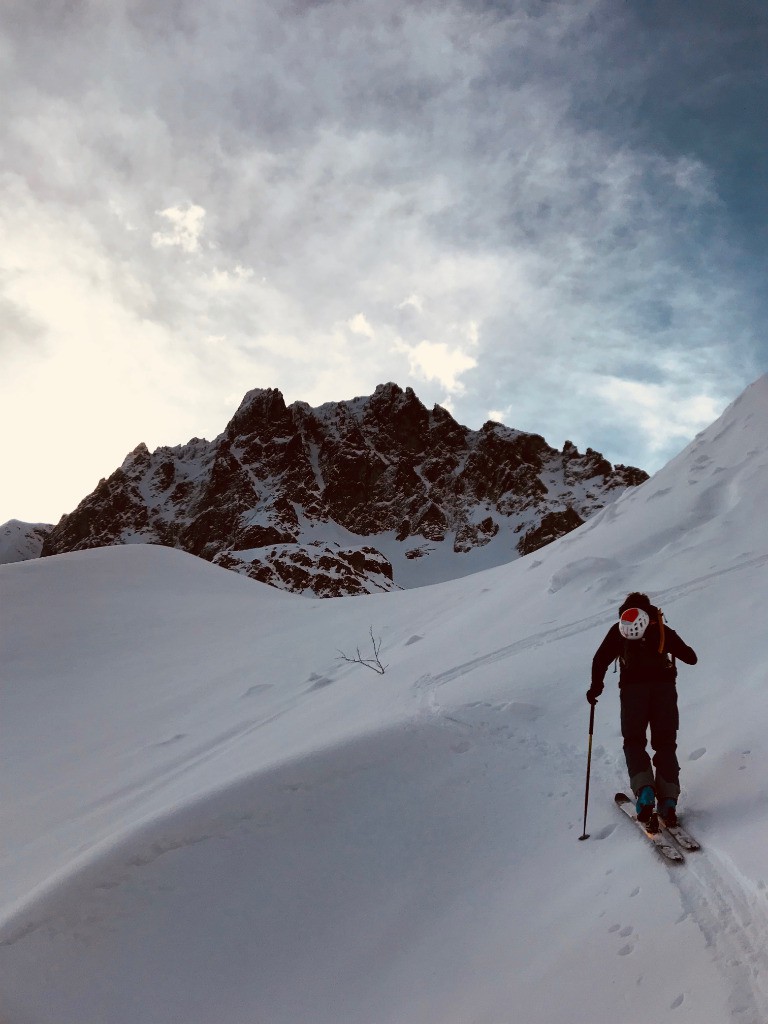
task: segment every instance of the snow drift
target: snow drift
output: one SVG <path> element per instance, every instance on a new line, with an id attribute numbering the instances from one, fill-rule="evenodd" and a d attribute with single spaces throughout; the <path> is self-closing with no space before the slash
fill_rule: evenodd
<path id="1" fill-rule="evenodd" d="M 374 1024 L 578 1024 L 597 1021 L 760 1022 L 768 1020 L 768 894 L 764 852 L 768 835 L 765 670 L 768 642 L 760 625 L 768 559 L 762 511 L 768 497 L 768 378 L 762 378 L 663 470 L 566 537 L 518 562 L 438 586 L 362 599 L 315 600 L 279 593 L 174 550 L 137 546 L 82 552 L 0 567 L 3 614 L 3 892 L 0 907 L 0 1019 L 11 1024 L 253 1023 Z M 626 787 L 613 679 L 598 704 L 588 842 L 581 844 L 589 662 L 627 589 L 647 589 L 700 658 L 697 668 L 680 667 L 682 809 L 705 849 L 679 869 L 662 863 L 611 806 L 613 791 Z M 338 653 L 366 645 L 370 625 L 383 640 L 384 677 L 339 660 Z"/>

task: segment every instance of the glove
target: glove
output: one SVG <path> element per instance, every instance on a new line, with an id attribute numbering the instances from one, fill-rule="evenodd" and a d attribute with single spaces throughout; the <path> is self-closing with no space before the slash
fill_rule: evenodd
<path id="1" fill-rule="evenodd" d="M 590 687 L 586 694 L 587 701 L 594 706 L 597 702 L 602 690 L 599 691 L 594 689 L 593 687 Z"/>

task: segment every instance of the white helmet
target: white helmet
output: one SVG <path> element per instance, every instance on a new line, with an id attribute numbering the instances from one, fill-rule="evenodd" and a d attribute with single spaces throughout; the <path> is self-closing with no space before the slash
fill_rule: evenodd
<path id="1" fill-rule="evenodd" d="M 640 639 L 644 634 L 650 622 L 650 618 L 647 612 L 639 608 L 633 607 L 625 610 L 620 617 L 619 625 L 619 629 L 622 636 L 627 639 Z"/>

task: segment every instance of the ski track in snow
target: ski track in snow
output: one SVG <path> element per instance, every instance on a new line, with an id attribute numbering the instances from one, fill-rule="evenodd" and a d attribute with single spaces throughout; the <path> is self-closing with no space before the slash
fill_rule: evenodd
<path id="1" fill-rule="evenodd" d="M 577 635 L 605 623 L 606 615 L 601 613 L 548 630 L 541 631 L 441 672 L 424 676 L 416 683 L 421 690 L 430 685 L 439 686 L 466 675 L 478 668 L 505 660 L 523 651 L 538 647 Z M 705 588 L 713 579 L 768 564 L 768 554 L 763 554 L 718 571 L 693 578 L 685 583 L 658 592 L 655 597 L 660 605 Z"/>
<path id="2" fill-rule="evenodd" d="M 764 1024 L 768 1019 L 768 910 L 765 905 L 765 892 L 760 896 L 739 873 L 736 868 L 707 844 L 707 848 L 696 854 L 686 854 L 686 863 L 682 870 L 671 872 L 671 880 L 678 890 L 684 911 L 684 917 L 690 917 L 701 932 L 712 955 L 714 965 L 724 977 L 730 992 L 728 1006 L 731 1017 L 740 1024 Z"/>
<path id="3" fill-rule="evenodd" d="M 453 680 L 467 675 L 478 668 L 508 659 L 523 651 L 542 646 L 580 633 L 605 622 L 605 614 L 600 614 L 562 626 L 536 633 L 456 666 L 438 673 L 425 675 L 418 680 L 416 685 L 421 689 L 439 687 Z"/>
<path id="4" fill-rule="evenodd" d="M 266 725 L 276 720 L 291 709 L 286 707 L 257 719 L 249 719 L 187 750 L 178 757 L 167 762 L 162 772 L 150 780 L 143 779 L 107 793 L 91 805 L 85 806 L 83 813 L 87 815 L 113 804 L 120 804 L 124 810 L 133 805 L 141 805 L 148 795 L 165 790 L 170 783 L 184 776 L 192 769 L 211 759 L 224 755 L 231 746 Z M 166 741 L 162 745 L 171 745 L 187 737 L 180 734 Z"/>
<path id="5" fill-rule="evenodd" d="M 704 839 L 703 848 L 697 852 L 684 851 L 684 865 L 665 864 L 652 848 L 643 851 L 658 859 L 660 871 L 666 869 L 670 883 L 676 888 L 683 912 L 677 923 L 690 919 L 700 931 L 710 952 L 714 968 L 721 973 L 730 992 L 728 1007 L 732 1019 L 740 1024 L 765 1024 L 768 1020 L 768 903 L 765 890 L 756 889 L 717 848 L 717 840 Z M 626 790 L 627 783 L 622 754 L 606 758 L 613 768 L 617 790 Z M 591 835 L 593 839 L 602 839 L 614 833 L 615 825 Z"/>
<path id="6" fill-rule="evenodd" d="M 660 861 L 659 868 L 666 871 L 670 882 L 677 890 L 683 912 L 677 923 L 690 919 L 702 934 L 716 970 L 721 973 L 730 992 L 728 1006 L 731 1018 L 739 1024 L 766 1024 L 768 1020 L 768 904 L 766 892 L 754 887 L 717 848 L 716 838 L 706 838 L 700 851 L 684 851 L 684 865 L 665 864 L 654 849 L 642 850 Z M 622 754 L 604 758 L 613 769 L 617 791 L 626 790 L 627 782 Z M 615 825 L 591 835 L 593 839 L 602 839 L 614 832 Z M 631 834 L 627 842 L 637 840 Z"/>
<path id="7" fill-rule="evenodd" d="M 683 912 L 677 923 L 690 919 L 701 933 L 712 958 L 712 965 L 723 977 L 729 993 L 728 1008 L 731 1019 L 739 1024 L 767 1024 L 768 1012 L 768 890 L 756 889 L 717 848 L 715 840 L 706 840 L 702 851 L 685 852 L 685 865 L 664 864 L 654 849 L 645 850 L 628 831 L 627 850 L 632 842 L 638 846 L 638 856 L 647 854 L 659 859 L 659 872 L 666 871 L 670 884 L 676 889 Z M 424 691 L 423 708 L 460 734 L 452 748 L 456 754 L 468 751 L 472 736 L 480 732 L 486 740 L 503 744 L 513 740 L 530 751 L 532 763 L 557 756 L 567 777 L 580 780 L 585 770 L 584 751 L 572 745 L 559 743 L 556 750 L 528 726 L 545 712 L 541 707 L 516 701 L 477 701 L 453 707 L 439 705 L 435 690 L 441 685 L 487 663 L 503 660 L 522 650 L 567 637 L 585 628 L 585 622 L 596 624 L 604 620 L 596 618 L 541 633 L 434 676 L 424 676 L 414 685 Z M 627 781 L 622 754 L 610 755 L 600 746 L 593 751 L 593 758 L 601 759 L 617 790 L 626 789 Z M 601 841 L 623 831 L 613 822 L 591 833 L 592 841 Z M 700 577 L 674 589 L 683 593 L 704 585 L 710 576 Z M 764 564 L 768 556 L 762 556 L 712 576 Z M 684 1002 L 682 994 L 669 1008 L 674 1010 Z M 558 794 L 562 797 L 573 794 L 573 789 Z M 671 589 L 665 596 L 674 596 Z"/>
<path id="8" fill-rule="evenodd" d="M 659 592 L 656 596 L 659 604 L 669 600 L 674 600 L 702 589 L 713 580 L 734 573 L 762 566 L 768 563 L 768 554 L 763 554 L 737 563 L 724 569 L 693 578 L 686 582 Z"/>
<path id="9" fill-rule="evenodd" d="M 728 1006 L 731 1018 L 739 1024 L 767 1024 L 768 1014 L 768 891 L 755 888 L 717 848 L 717 839 L 703 839 L 703 848 L 697 852 L 684 851 L 684 865 L 666 864 L 652 847 L 641 851 L 659 860 L 659 871 L 666 870 L 670 883 L 676 888 L 683 912 L 677 923 L 690 919 L 700 931 L 711 954 L 713 967 L 721 973 L 730 992 Z M 622 753 L 605 756 L 600 746 L 592 754 L 602 758 L 613 774 L 616 791 L 626 791 L 627 781 Z M 614 833 L 616 826 L 612 825 L 592 835 L 592 839 L 602 839 Z M 630 834 L 626 842 L 636 842 L 636 838 Z M 757 564 L 768 560 L 764 556 Z"/>

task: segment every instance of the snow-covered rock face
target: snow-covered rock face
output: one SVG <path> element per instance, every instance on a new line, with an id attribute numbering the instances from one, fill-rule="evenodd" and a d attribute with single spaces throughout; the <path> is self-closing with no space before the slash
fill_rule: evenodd
<path id="1" fill-rule="evenodd" d="M 13 519 L 0 526 L 0 564 L 10 564 L 39 557 L 45 540 L 52 529 L 51 524 L 34 524 Z"/>
<path id="2" fill-rule="evenodd" d="M 428 411 L 413 392 L 391 383 L 377 387 L 372 396 L 312 408 L 300 401 L 288 407 L 276 389 L 249 391 L 222 435 L 211 442 L 193 438 L 187 445 L 150 451 L 142 444 L 70 514 L 65 516 L 46 539 L 42 555 L 134 542 L 147 542 L 176 547 L 283 589 L 328 596 L 370 593 L 462 576 L 524 555 L 569 532 L 627 488 L 648 479 L 640 469 L 612 465 L 591 449 L 582 455 L 569 441 L 559 453 L 540 437 L 488 422 L 477 432 L 460 425 L 439 405 Z"/>

